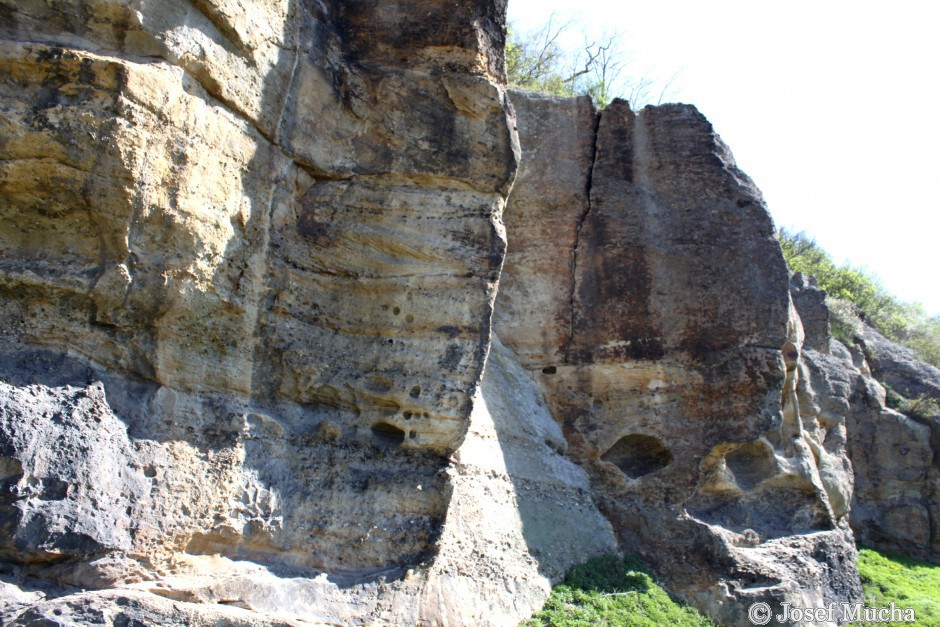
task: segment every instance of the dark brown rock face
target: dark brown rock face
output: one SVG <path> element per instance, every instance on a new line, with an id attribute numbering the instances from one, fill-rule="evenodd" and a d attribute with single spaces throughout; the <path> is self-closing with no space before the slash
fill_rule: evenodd
<path id="1" fill-rule="evenodd" d="M 748 624 L 744 610 L 751 601 L 814 603 L 856 599 L 861 590 L 854 569 L 854 545 L 845 519 L 852 477 L 845 455 L 844 428 L 827 430 L 799 410 L 811 399 L 807 368 L 799 358 L 804 333 L 789 299 L 787 271 L 760 194 L 735 163 L 706 120 L 690 106 L 670 105 L 634 112 L 620 100 L 600 113 L 599 125 L 581 101 L 560 101 L 514 92 L 523 164 L 506 213 L 509 244 L 494 329 L 537 375 L 567 438 L 570 456 L 587 470 L 600 503 L 624 547 L 653 561 L 674 590 L 726 623 Z M 555 155 L 562 146 L 578 147 L 576 167 L 562 166 L 574 184 L 557 193 Z M 548 232 L 552 246 L 537 240 Z"/>

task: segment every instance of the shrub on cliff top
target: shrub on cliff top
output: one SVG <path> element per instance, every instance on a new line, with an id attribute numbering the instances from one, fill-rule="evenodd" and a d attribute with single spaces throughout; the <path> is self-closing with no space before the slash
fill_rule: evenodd
<path id="1" fill-rule="evenodd" d="M 657 99 L 661 103 L 669 93 L 675 76 L 664 84 L 657 94 L 655 81 L 645 76 L 639 77 L 628 75 L 626 57 L 620 33 L 611 32 L 599 37 L 583 34 L 583 45 L 576 50 L 567 49 L 561 44 L 573 27 L 573 20 L 563 21 L 553 14 L 541 28 L 524 33 L 510 25 L 507 34 L 505 53 L 508 84 L 514 87 L 568 97 L 589 94 L 598 108 L 604 108 L 616 97 L 626 98 L 633 108 L 637 109 Z"/>
<path id="2" fill-rule="evenodd" d="M 831 309 L 834 335 L 840 340 L 851 343 L 853 335 L 858 333 L 858 312 L 862 312 L 870 325 L 891 341 L 915 350 L 923 361 L 940 368 L 940 316 L 928 316 L 920 304 L 902 302 L 887 291 L 876 278 L 863 270 L 844 264 L 837 264 L 817 242 L 803 232 L 794 234 L 782 229 L 777 234 L 789 269 L 815 277 L 819 287 L 827 292 L 827 302 Z"/>

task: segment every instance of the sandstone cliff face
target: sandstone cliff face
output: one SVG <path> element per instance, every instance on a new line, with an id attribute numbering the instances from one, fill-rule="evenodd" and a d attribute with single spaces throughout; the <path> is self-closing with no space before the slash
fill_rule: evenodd
<path id="1" fill-rule="evenodd" d="M 690 106 L 670 105 L 634 112 L 619 100 L 599 114 L 587 98 L 563 100 L 503 90 L 503 1 L 449 3 L 424 0 L 172 0 L 0 0 L 0 600 L 0 620 L 7 624 L 152 623 L 267 625 L 307 622 L 513 625 L 536 610 L 565 569 L 596 554 L 627 550 L 650 559 L 673 590 L 727 624 L 744 624 L 752 601 L 816 606 L 859 597 L 849 519 L 863 538 L 928 547 L 938 518 L 923 482 L 933 460 L 929 428 L 888 410 L 861 354 L 830 340 L 823 297 L 799 276 L 790 282 L 763 200 L 704 118 Z M 898 453 L 872 455 L 867 443 L 887 423 Z"/>
<path id="2" fill-rule="evenodd" d="M 447 460 L 465 437 L 489 344 L 490 317 L 505 241 L 500 215 L 515 169 L 518 150 L 502 88 L 503 7 L 498 1 L 452 5 L 434 2 L 173 1 L 3 2 L 0 51 L 2 270 L 3 451 L 3 558 L 34 575 L 68 584 L 97 587 L 151 580 L 170 573 L 205 574 L 224 569 L 209 556 L 253 561 L 286 576 L 331 573 L 345 586 L 399 573 L 430 558 L 440 538 L 452 489 Z M 180 583 L 175 598 L 219 599 Z M 274 594 L 259 609 L 299 611 L 312 602 L 279 608 Z M 359 609 L 323 609 L 325 618 L 360 614 Z M 244 590 L 233 594 L 246 607 L 254 603 Z"/>
<path id="3" fill-rule="evenodd" d="M 743 610 L 754 600 L 816 605 L 859 598 L 860 588 L 854 569 L 854 544 L 846 522 L 853 479 L 846 453 L 844 417 L 820 416 L 815 388 L 824 403 L 830 390 L 813 381 L 811 361 L 801 358 L 804 331 L 789 296 L 787 271 L 759 192 L 739 169 L 706 120 L 690 106 L 670 105 L 634 112 L 621 100 L 596 115 L 587 100 L 560 100 L 513 92 L 523 156 L 506 214 L 509 244 L 497 305 L 495 331 L 536 375 L 569 442 L 569 455 L 587 470 L 600 505 L 615 528 L 621 545 L 651 561 L 679 593 L 725 623 L 749 624 Z"/>

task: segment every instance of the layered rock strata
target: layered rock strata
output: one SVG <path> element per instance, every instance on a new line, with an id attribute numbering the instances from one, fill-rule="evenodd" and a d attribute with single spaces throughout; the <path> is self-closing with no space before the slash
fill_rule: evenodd
<path id="1" fill-rule="evenodd" d="M 207 603 L 235 605 L 281 619 L 364 620 L 369 616 L 443 623 L 455 615 L 470 622 L 492 606 L 496 622 L 518 621 L 542 602 L 550 580 L 584 553 L 545 545 L 544 575 L 532 557 L 492 585 L 471 567 L 447 567 L 450 544 L 467 551 L 495 540 L 459 531 L 468 524 L 448 504 L 464 483 L 449 460 L 467 436 L 490 342 L 490 317 L 506 241 L 500 215 L 515 172 L 518 149 L 503 88 L 504 2 L 483 3 L 181 0 L 156 4 L 132 0 L 4 2 L 0 3 L 0 250 L 2 413 L 0 452 L 3 488 L 0 557 L 22 580 L 66 586 L 43 593 L 64 596 L 23 614 L 14 603 L 5 618 L 17 623 L 69 611 L 103 612 L 110 622 L 163 611 L 159 596 L 202 604 L 182 611 L 194 623 L 218 620 Z M 570 493 L 556 507 L 591 508 L 584 477 L 573 467 L 542 482 Z M 478 477 L 503 509 L 528 502 L 488 459 Z M 85 588 L 138 587 L 134 595 L 68 595 L 69 584 Z M 469 581 L 503 590 L 476 598 L 451 592 Z M 502 538 L 528 557 L 520 520 Z M 595 541 L 607 551 L 614 547 L 609 529 Z M 546 458 L 561 457 L 540 438 Z"/>
<path id="2" fill-rule="evenodd" d="M 538 379 L 570 446 L 569 455 L 587 470 L 601 508 L 614 527 L 621 545 L 651 561 L 675 591 L 726 624 L 748 624 L 745 608 L 754 601 L 815 605 L 858 599 L 861 590 L 854 568 L 855 545 L 846 521 L 852 490 L 852 473 L 846 454 L 844 418 L 820 418 L 810 363 L 802 357 L 804 330 L 789 297 L 787 271 L 762 199 L 705 119 L 690 106 L 670 105 L 634 112 L 619 100 L 597 115 L 587 99 L 564 100 L 513 92 L 523 156 L 506 215 L 509 244 L 496 310 L 495 330 Z"/>
<path id="3" fill-rule="evenodd" d="M 747 624 L 746 607 L 757 600 L 812 608 L 860 597 L 850 522 L 865 542 L 936 557 L 936 430 L 890 410 L 869 370 L 898 372 L 924 386 L 922 370 L 894 366 L 874 335 L 850 350 L 831 339 L 823 295 L 800 275 L 790 280 L 761 196 L 705 119 L 690 106 L 670 105 L 635 112 L 619 100 L 599 114 L 587 98 L 565 100 L 503 90 L 504 1 L 447 3 L 425 0 L 177 0 L 157 4 L 133 0 L 0 0 L 0 577 L 0 618 L 5 624 L 142 623 L 265 625 L 302 623 L 515 624 L 537 609 L 566 568 L 597 554 L 626 550 L 649 559 L 672 590 L 726 624 Z"/>

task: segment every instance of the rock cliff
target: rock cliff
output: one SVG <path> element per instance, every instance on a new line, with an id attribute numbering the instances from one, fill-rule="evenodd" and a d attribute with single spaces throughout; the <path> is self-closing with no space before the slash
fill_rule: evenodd
<path id="1" fill-rule="evenodd" d="M 762 198 L 705 119 L 692 106 L 668 105 L 635 112 L 620 100 L 598 114 L 589 99 L 558 99 L 504 89 L 504 1 L 363 0 L 0 0 L 0 619 L 6 624 L 111 624 L 276 625 L 308 622 L 514 625 L 538 608 L 567 568 L 597 554 L 627 550 L 646 557 L 675 592 L 726 624 L 747 624 L 747 605 L 757 600 L 811 606 L 860 597 L 851 525 L 867 542 L 917 543 L 919 554 L 936 556 L 937 499 L 924 478 L 937 476 L 930 428 L 888 409 L 867 365 L 884 362 L 831 340 L 823 296 L 801 277 L 790 279 Z M 894 444 L 871 455 L 871 434 L 889 424 Z"/>
<path id="2" fill-rule="evenodd" d="M 844 420 L 816 418 L 808 358 L 803 355 L 804 331 L 789 295 L 787 271 L 760 193 L 740 170 L 707 121 L 689 105 L 667 105 L 634 112 L 620 100 L 596 114 L 588 99 L 564 100 L 513 92 L 523 156 L 506 214 L 509 245 L 496 307 L 495 331 L 534 372 L 570 445 L 569 456 L 587 470 L 599 505 L 614 527 L 621 546 L 648 559 L 668 580 L 673 590 L 727 624 L 747 624 L 746 607 L 756 601 L 812 606 L 857 599 L 861 588 L 854 567 L 855 547 L 846 521 L 853 477 L 846 453 Z"/>

